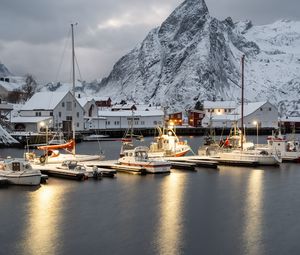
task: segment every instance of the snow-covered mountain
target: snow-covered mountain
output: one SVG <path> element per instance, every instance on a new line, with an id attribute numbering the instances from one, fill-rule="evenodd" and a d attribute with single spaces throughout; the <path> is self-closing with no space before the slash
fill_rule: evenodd
<path id="1" fill-rule="evenodd" d="M 194 106 L 197 101 L 217 99 L 232 100 L 240 100 L 240 60 L 242 55 L 246 54 L 245 73 L 245 95 L 248 100 L 255 101 L 268 100 L 278 106 L 283 114 L 300 115 L 299 105 L 300 81 L 300 22 L 282 20 L 269 25 L 255 26 L 249 21 L 241 22 L 235 22 L 228 18 L 222 21 L 210 16 L 209 12 L 204 0 L 185 0 L 160 26 L 151 30 L 144 40 L 115 64 L 110 74 L 100 82 L 93 82 L 84 86 L 84 91 L 103 96 L 110 96 L 114 101 L 131 100 L 142 103 L 161 104 L 170 106 L 174 110 L 180 110 Z"/>
<path id="2" fill-rule="evenodd" d="M 13 75 L 12 74 L 5 65 L 0 62 L 0 76 L 4 77 L 9 76 Z"/>

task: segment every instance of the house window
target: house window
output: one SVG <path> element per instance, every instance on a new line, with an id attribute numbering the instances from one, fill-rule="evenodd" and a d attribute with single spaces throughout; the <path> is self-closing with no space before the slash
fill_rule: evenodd
<path id="1" fill-rule="evenodd" d="M 227 109 L 224 109 L 224 112 L 227 112 Z"/>
<path id="2" fill-rule="evenodd" d="M 65 107 L 65 102 L 62 102 L 62 107 Z"/>
<path id="3" fill-rule="evenodd" d="M 220 108 L 219 110 L 218 108 L 218 112 L 221 112 Z"/>
<path id="4" fill-rule="evenodd" d="M 66 107 L 67 112 L 68 111 L 72 111 L 72 102 L 67 102 Z"/>
<path id="5" fill-rule="evenodd" d="M 263 108 L 260 108 L 260 111 L 263 111 Z"/>
<path id="6" fill-rule="evenodd" d="M 50 112 L 50 116 L 53 116 L 53 112 Z"/>
<path id="7" fill-rule="evenodd" d="M 36 112 L 35 115 L 38 116 L 38 112 Z"/>
<path id="8" fill-rule="evenodd" d="M 68 121 L 72 121 L 72 116 L 66 116 L 66 120 Z"/>
<path id="9" fill-rule="evenodd" d="M 153 125 L 157 125 L 157 121 L 152 122 L 155 124 Z"/>
<path id="10" fill-rule="evenodd" d="M 114 123 L 115 125 L 119 125 L 121 123 L 119 121 L 115 121 Z"/>
<path id="11" fill-rule="evenodd" d="M 59 118 L 61 118 L 61 112 L 57 113 L 59 114 Z"/>
<path id="12" fill-rule="evenodd" d="M 231 112 L 231 109 L 228 109 L 228 112 Z"/>
<path id="13" fill-rule="evenodd" d="M 79 118 L 79 112 L 77 112 L 77 118 Z"/>
<path id="14" fill-rule="evenodd" d="M 212 109 L 211 112 L 214 112 L 214 109 Z"/>
<path id="15" fill-rule="evenodd" d="M 270 106 L 269 111 L 272 111 L 271 107 Z"/>
<path id="16" fill-rule="evenodd" d="M 138 125 L 140 123 L 137 121 L 135 121 L 135 125 Z"/>
<path id="17" fill-rule="evenodd" d="M 210 109 L 206 110 L 209 112 L 210 112 Z"/>
<path id="18" fill-rule="evenodd" d="M 141 121 L 141 125 L 145 125 L 145 121 Z"/>
<path id="19" fill-rule="evenodd" d="M 181 116 L 181 114 L 177 114 L 177 118 L 180 118 Z"/>
<path id="20" fill-rule="evenodd" d="M 79 123 L 77 122 L 76 126 L 77 124 L 77 127 L 79 127 Z"/>
<path id="21" fill-rule="evenodd" d="M 106 125 L 110 125 L 110 121 L 106 121 Z"/>

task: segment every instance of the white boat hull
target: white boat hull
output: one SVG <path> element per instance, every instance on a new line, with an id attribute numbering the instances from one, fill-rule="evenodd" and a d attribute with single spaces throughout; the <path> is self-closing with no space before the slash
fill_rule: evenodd
<path id="1" fill-rule="evenodd" d="M 168 163 L 163 162 L 163 164 L 151 164 L 147 163 L 145 164 L 137 162 L 121 162 L 119 161 L 120 164 L 124 166 L 128 166 L 139 167 L 143 168 L 149 173 L 154 173 L 152 174 L 159 173 L 166 173 L 170 172 L 171 165 Z"/>
<path id="2" fill-rule="evenodd" d="M 55 157 L 50 157 L 46 158 L 44 163 L 47 164 L 60 164 L 64 162 L 65 161 L 74 161 L 81 162 L 90 161 L 94 161 L 103 160 L 105 156 L 101 155 L 81 155 L 79 154 L 74 156 L 71 154 L 60 154 L 59 156 Z M 36 163 L 42 163 L 40 160 L 40 158 L 36 158 Z"/>
<path id="3" fill-rule="evenodd" d="M 7 178 L 9 183 L 11 184 L 18 185 L 39 185 L 41 181 L 41 174 L 40 172 L 32 173 L 26 173 L 22 172 L 18 173 L 11 173 L 4 171 L 2 172 L 4 173 L 0 173 L 0 177 L 2 177 Z"/>
<path id="4" fill-rule="evenodd" d="M 262 155 L 254 153 L 255 152 L 252 153 L 244 151 L 243 152 L 239 151 L 234 151 L 230 152 L 223 152 L 218 154 L 218 156 L 222 159 L 239 161 L 237 160 L 250 160 L 255 161 L 260 165 L 277 165 L 281 163 L 281 159 L 280 159 L 275 155 Z"/>

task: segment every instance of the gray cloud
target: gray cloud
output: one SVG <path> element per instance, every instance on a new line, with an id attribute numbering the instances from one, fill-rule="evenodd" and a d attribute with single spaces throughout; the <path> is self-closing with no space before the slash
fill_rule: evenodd
<path id="1" fill-rule="evenodd" d="M 83 78 L 90 80 L 107 75 L 115 62 L 123 55 L 140 43 L 151 29 L 159 25 L 171 12 L 174 8 L 182 2 L 181 0 L 96 0 L 54 0 L 50 1 L 36 0 L 19 1 L 15 0 L 2 0 L 0 11 L 0 61 L 7 65 L 11 72 L 20 75 L 27 73 L 33 73 L 40 81 L 55 81 L 59 65 L 71 22 L 78 22 L 76 29 L 76 52 Z M 207 4 L 212 16 L 222 19 L 231 16 L 235 20 L 251 19 L 256 24 L 262 24 L 269 23 L 282 18 L 300 20 L 300 15 L 297 11 L 300 4 L 295 0 L 288 0 L 284 2 L 279 0 L 255 0 L 251 1 L 245 0 L 206 0 Z M 58 79 L 67 80 L 70 76 L 70 57 L 63 62 Z M 70 52 L 65 52 L 67 57 Z"/>

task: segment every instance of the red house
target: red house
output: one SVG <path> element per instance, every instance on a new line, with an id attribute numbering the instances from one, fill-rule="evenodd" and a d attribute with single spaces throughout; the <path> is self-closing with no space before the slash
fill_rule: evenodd
<path id="1" fill-rule="evenodd" d="M 202 126 L 202 119 L 203 119 L 205 115 L 204 111 L 196 110 L 189 110 L 188 115 L 188 123 L 189 125 L 194 127 L 198 127 Z"/>
<path id="2" fill-rule="evenodd" d="M 175 126 L 181 126 L 183 121 L 183 116 L 182 112 L 177 112 L 175 113 L 169 114 L 169 124 L 171 124 Z"/>

